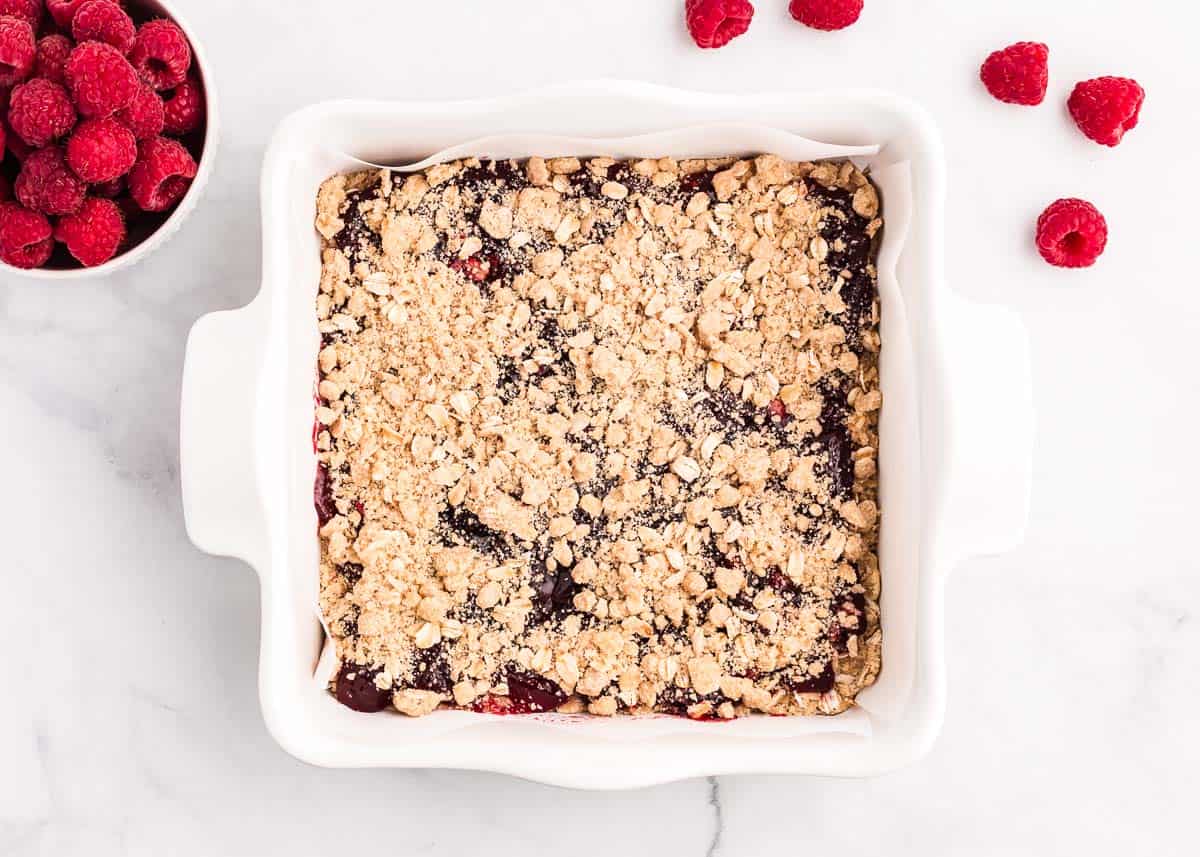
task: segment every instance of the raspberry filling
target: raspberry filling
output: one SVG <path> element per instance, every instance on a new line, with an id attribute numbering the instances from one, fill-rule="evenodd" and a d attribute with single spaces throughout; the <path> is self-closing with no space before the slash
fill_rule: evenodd
<path id="1" fill-rule="evenodd" d="M 511 668 L 506 676 L 509 690 L 509 698 L 514 713 L 533 713 L 553 711 L 566 702 L 568 695 L 551 680 L 536 674 Z"/>
<path id="2" fill-rule="evenodd" d="M 354 664 L 348 663 L 342 666 L 335 681 L 335 696 L 340 703 L 355 711 L 366 713 L 373 713 L 382 711 L 390 705 L 391 697 L 391 689 L 381 687 L 375 682 L 380 670 Z"/>
<path id="3" fill-rule="evenodd" d="M 330 476 L 328 467 L 321 463 L 318 467 L 314 487 L 314 503 L 320 525 L 324 527 L 337 513 L 337 508 L 334 501 Z"/>

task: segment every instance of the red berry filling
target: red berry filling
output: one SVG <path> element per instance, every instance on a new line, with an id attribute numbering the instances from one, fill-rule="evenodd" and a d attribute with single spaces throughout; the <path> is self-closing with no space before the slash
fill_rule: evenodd
<path id="1" fill-rule="evenodd" d="M 790 422 L 792 418 L 785 404 L 782 399 L 776 398 L 771 401 L 768 405 L 768 418 L 774 424 L 780 426 L 785 426 Z"/>
<path id="2" fill-rule="evenodd" d="M 318 465 L 314 486 L 314 504 L 318 517 L 319 523 L 322 527 L 335 517 L 338 513 L 333 496 L 332 480 L 327 466 L 323 463 Z"/>
<path id="3" fill-rule="evenodd" d="M 508 670 L 507 679 L 509 698 L 512 704 L 512 713 L 535 713 L 553 711 L 565 703 L 568 696 L 559 686 L 549 679 L 537 674 L 525 671 L 513 667 Z"/>
<path id="4" fill-rule="evenodd" d="M 386 709 L 391 703 L 392 692 L 390 688 L 382 688 L 375 682 L 380 670 L 346 662 L 341 668 L 335 682 L 335 696 L 340 703 L 355 711 L 366 713 L 374 713 Z"/>
<path id="5" fill-rule="evenodd" d="M 492 271 L 493 263 L 489 258 L 483 258 L 478 254 L 465 259 L 455 259 L 449 263 L 449 267 L 476 282 L 484 282 L 489 279 Z"/>

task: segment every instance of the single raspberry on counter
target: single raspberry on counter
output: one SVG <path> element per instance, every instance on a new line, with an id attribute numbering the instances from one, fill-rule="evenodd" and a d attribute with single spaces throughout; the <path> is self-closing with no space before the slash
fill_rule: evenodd
<path id="1" fill-rule="evenodd" d="M 36 56 L 36 44 L 33 27 L 23 19 L 11 16 L 0 17 L 0 87 L 10 87 L 26 79 L 32 72 Z"/>
<path id="2" fill-rule="evenodd" d="M 134 45 L 129 54 L 130 61 L 144 81 L 160 91 L 176 87 L 184 82 L 191 64 L 191 48 L 186 36 L 177 25 L 167 19 L 157 19 L 145 23 L 137 32 Z"/>
<path id="3" fill-rule="evenodd" d="M 173 93 L 165 93 L 166 97 L 164 104 L 165 116 L 164 126 L 166 133 L 179 136 L 193 132 L 199 128 L 204 118 L 205 106 L 203 93 L 196 77 L 189 77 L 184 83 L 174 89 Z"/>
<path id="4" fill-rule="evenodd" d="M 69 31 L 78 9 L 90 0 L 45 0 L 47 9 L 57 26 L 65 30 Z M 126 5 L 124 0 L 108 0 L 122 7 Z"/>
<path id="5" fill-rule="evenodd" d="M 791 0 L 788 10 L 794 19 L 811 28 L 827 31 L 833 31 L 843 29 L 855 23 L 860 16 L 864 6 L 864 0 Z"/>
<path id="6" fill-rule="evenodd" d="M 990 54 L 981 66 L 980 77 L 989 93 L 1002 102 L 1024 105 L 1038 105 L 1044 100 L 1048 84 L 1048 48 L 1045 44 L 1034 42 L 1019 42 Z"/>
<path id="7" fill-rule="evenodd" d="M 0 0 L 0 16 L 10 16 L 20 18 L 26 21 L 36 30 L 41 22 L 42 6 L 41 0 Z"/>
<path id="8" fill-rule="evenodd" d="M 165 114 L 162 98 L 147 84 L 141 82 L 137 95 L 130 105 L 115 114 L 115 118 L 132 131 L 137 140 L 147 139 L 158 136 L 164 132 Z"/>
<path id="9" fill-rule="evenodd" d="M 155 212 L 167 210 L 184 196 L 197 173 L 198 167 L 191 154 L 177 141 L 162 136 L 141 142 L 137 162 L 128 175 L 130 195 L 142 210 Z"/>
<path id="10" fill-rule="evenodd" d="M 111 0 L 88 0 L 80 5 L 72 21 L 71 32 L 77 43 L 93 40 L 109 44 L 128 55 L 133 45 L 137 30 L 132 20 L 124 10 Z"/>
<path id="11" fill-rule="evenodd" d="M 1090 203 L 1077 198 L 1058 199 L 1045 209 L 1037 221 L 1036 241 L 1039 252 L 1046 261 L 1055 266 L 1076 268 L 1091 266 L 1104 250 L 1107 242 L 1107 225 L 1103 215 Z"/>
<path id="12" fill-rule="evenodd" d="M 0 203 L 0 260 L 14 267 L 28 269 L 40 267 L 48 261 L 53 251 L 52 225 L 44 215 L 29 210 L 15 202 Z"/>
<path id="13" fill-rule="evenodd" d="M 131 64 L 116 48 L 102 42 L 85 42 L 74 49 L 68 59 L 65 70 L 66 81 L 81 116 L 92 118 L 106 117 L 129 105 L 138 92 L 138 77 Z"/>
<path id="14" fill-rule="evenodd" d="M 43 147 L 69 133 L 76 123 L 77 115 L 68 93 L 62 85 L 44 79 L 36 78 L 16 87 L 12 92 L 9 109 L 9 123 L 13 130 L 24 142 L 33 147 Z"/>
<path id="15" fill-rule="evenodd" d="M 112 200 L 88 197 L 76 213 L 61 218 L 55 227 L 54 238 L 65 245 L 73 257 L 86 267 L 93 267 L 103 264 L 115 256 L 126 236 L 125 220 L 119 206 Z"/>
<path id="16" fill-rule="evenodd" d="M 73 44 L 69 38 L 60 34 L 52 34 L 42 38 L 37 42 L 34 76 L 65 85 L 65 68 L 67 60 L 73 48 Z"/>
<path id="17" fill-rule="evenodd" d="M 720 48 L 748 30 L 755 11 L 751 3 L 746 0 L 687 0 L 685 10 L 687 27 L 697 46 L 704 48 Z"/>
<path id="18" fill-rule="evenodd" d="M 1134 80 L 1120 77 L 1107 76 L 1081 82 L 1077 84 L 1068 99 L 1068 109 L 1077 126 L 1089 139 L 1107 146 L 1116 146 L 1122 139 L 1125 133 L 1137 125 L 1145 96 L 1143 88 Z"/>
<path id="19" fill-rule="evenodd" d="M 136 162 L 138 155 L 137 142 L 133 132 L 112 116 L 101 119 L 86 120 L 80 124 L 67 142 L 66 151 L 67 162 L 79 177 L 91 185 L 107 182 L 127 174 Z"/>
<path id="20" fill-rule="evenodd" d="M 68 166 L 61 147 L 51 146 L 31 152 L 24 162 L 14 184 L 15 197 L 27 208 L 33 211 L 52 216 L 67 214 L 77 210 L 86 193 L 86 186 Z"/>

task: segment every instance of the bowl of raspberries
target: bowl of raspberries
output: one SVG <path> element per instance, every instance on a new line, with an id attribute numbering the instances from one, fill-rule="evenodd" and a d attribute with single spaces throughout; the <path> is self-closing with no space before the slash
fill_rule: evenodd
<path id="1" fill-rule="evenodd" d="M 205 59 L 177 16 L 161 0 L 0 0 L 0 271 L 56 279 L 72 279 L 102 274 L 135 263 L 166 241 L 195 206 L 211 168 L 215 152 L 216 120 Z"/>

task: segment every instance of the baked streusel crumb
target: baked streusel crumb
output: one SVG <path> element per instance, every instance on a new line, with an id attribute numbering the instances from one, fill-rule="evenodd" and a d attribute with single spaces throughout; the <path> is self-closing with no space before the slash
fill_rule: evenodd
<path id="1" fill-rule="evenodd" d="M 321 605 L 342 666 L 330 688 L 350 708 L 422 715 L 444 705 L 496 712 L 674 713 L 696 718 L 730 718 L 755 712 L 790 715 L 842 712 L 880 670 L 877 472 L 879 313 L 874 255 L 881 224 L 876 187 L 850 162 L 792 163 L 764 154 L 752 159 L 614 161 L 606 158 L 446 163 L 409 176 L 376 170 L 331 178 L 320 190 L 316 226 L 325 242 L 317 309 L 320 327 L 317 502 L 321 544 Z"/>

